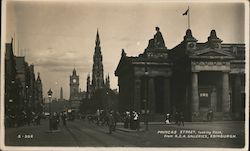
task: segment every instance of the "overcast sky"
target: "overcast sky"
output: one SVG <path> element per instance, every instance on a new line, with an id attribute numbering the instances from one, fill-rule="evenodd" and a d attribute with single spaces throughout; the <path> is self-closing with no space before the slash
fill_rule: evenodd
<path id="1" fill-rule="evenodd" d="M 52 88 L 55 97 L 59 97 L 60 86 L 64 89 L 64 98 L 69 99 L 69 77 L 75 67 L 80 77 L 80 88 L 86 91 L 86 78 L 88 73 L 91 74 L 96 33 L 98 27 L 100 36 L 104 68 L 104 75 L 110 74 L 112 88 L 118 88 L 117 83 L 117 79 L 113 74 L 119 62 L 121 54 L 121 50 L 124 48 L 128 56 L 136 56 L 144 51 L 148 44 L 148 40 L 152 38 L 155 33 L 155 27 L 159 26 L 165 41 L 167 47 L 171 49 L 183 40 L 187 26 L 187 16 L 181 16 L 187 9 L 189 4 L 190 9 L 191 27 L 193 35 L 199 42 L 206 42 L 211 30 L 215 29 L 218 37 L 222 39 L 224 43 L 244 43 L 244 4 L 236 3 L 179 3 L 157 2 L 112 2 L 107 3 L 95 2 L 43 2 L 7 1 L 7 32 L 6 39 L 8 43 L 15 32 L 15 55 L 25 55 L 26 61 L 35 65 L 35 73 L 40 72 L 43 83 L 44 96 L 47 97 L 48 88 Z M 18 47 L 20 51 L 17 51 Z"/>

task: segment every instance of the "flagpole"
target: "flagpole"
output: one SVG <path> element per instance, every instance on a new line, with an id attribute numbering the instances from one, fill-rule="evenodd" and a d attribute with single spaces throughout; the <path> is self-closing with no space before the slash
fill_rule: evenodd
<path id="1" fill-rule="evenodd" d="M 14 38 L 12 46 L 13 44 L 13 52 L 17 53 L 16 52 L 15 45 L 15 31 L 14 34 Z"/>
<path id="2" fill-rule="evenodd" d="M 188 5 L 188 29 L 190 29 L 190 10 Z"/>

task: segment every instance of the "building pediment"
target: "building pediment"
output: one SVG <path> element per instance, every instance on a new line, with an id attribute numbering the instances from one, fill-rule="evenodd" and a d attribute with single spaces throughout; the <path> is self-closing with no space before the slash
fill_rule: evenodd
<path id="1" fill-rule="evenodd" d="M 191 57 L 198 58 L 226 58 L 224 59 L 229 58 L 227 59 L 231 58 L 235 58 L 228 52 L 224 51 L 221 49 L 211 49 L 210 48 L 203 50 L 199 50 L 195 52 L 191 55 Z"/>
<path id="2" fill-rule="evenodd" d="M 118 75 L 120 71 L 129 66 L 132 65 L 128 57 L 124 55 L 125 56 L 122 56 L 117 67 L 115 71 L 115 75 Z"/>

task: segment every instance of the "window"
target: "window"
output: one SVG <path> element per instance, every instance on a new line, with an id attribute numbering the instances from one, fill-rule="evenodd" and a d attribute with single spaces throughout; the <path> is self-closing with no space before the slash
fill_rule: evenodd
<path id="1" fill-rule="evenodd" d="M 200 97 L 208 97 L 208 93 L 203 93 L 205 92 L 201 93 L 200 92 Z"/>

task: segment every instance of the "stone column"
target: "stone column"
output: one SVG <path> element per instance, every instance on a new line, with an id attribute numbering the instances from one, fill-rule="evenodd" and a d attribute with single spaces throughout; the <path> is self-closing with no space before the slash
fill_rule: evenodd
<path id="1" fill-rule="evenodd" d="M 170 101 L 170 80 L 167 78 L 165 78 L 164 81 L 164 109 L 165 113 L 170 113 L 171 108 L 170 104 L 171 106 Z"/>
<path id="2" fill-rule="evenodd" d="M 139 77 L 135 77 L 134 84 L 134 109 L 138 112 L 140 112 L 140 105 L 142 100 L 141 99 L 141 79 Z"/>
<path id="3" fill-rule="evenodd" d="M 235 110 L 237 112 L 241 111 L 241 102 L 242 104 L 241 99 L 241 81 L 240 76 L 238 73 L 235 77 L 234 84 L 234 101 L 233 99 L 234 103 L 233 102 Z"/>
<path id="4" fill-rule="evenodd" d="M 229 90 L 229 73 L 227 72 L 223 72 L 222 75 L 222 111 L 226 113 L 230 112 L 230 105 Z"/>
<path id="5" fill-rule="evenodd" d="M 151 113 L 155 113 L 155 89 L 154 78 L 152 77 L 150 77 L 148 83 L 149 81 L 148 88 L 148 101 L 147 99 L 148 103 L 148 106 Z"/>
<path id="6" fill-rule="evenodd" d="M 192 85 L 191 100 L 191 108 L 193 114 L 194 112 L 197 113 L 199 112 L 199 103 L 198 88 L 198 73 L 196 72 L 192 72 L 192 77 L 191 75 L 192 81 L 191 79 L 192 84 L 190 85 Z"/>

